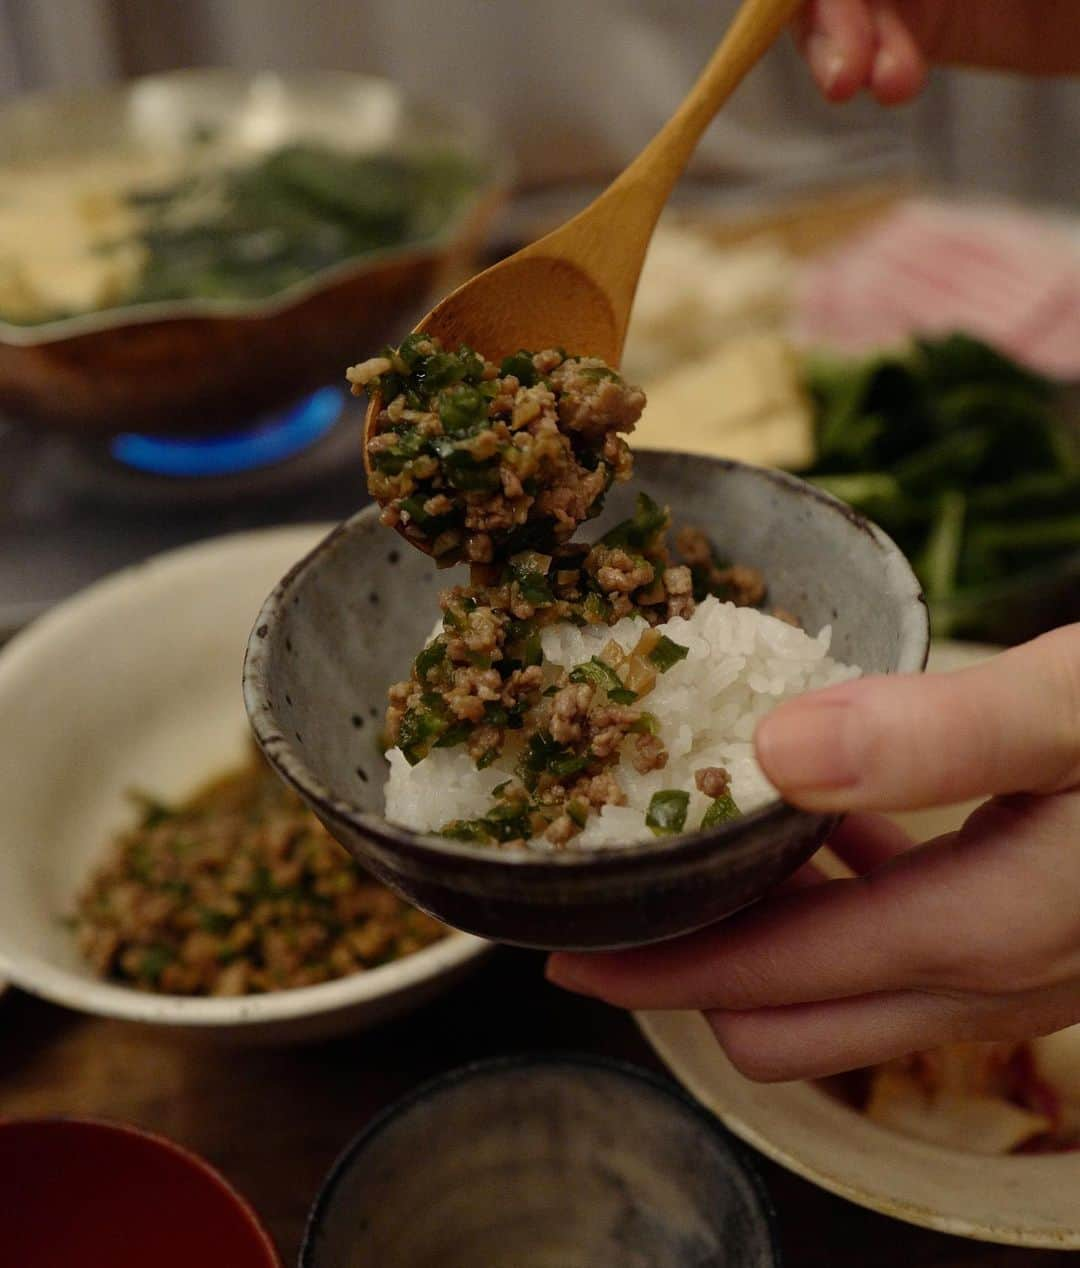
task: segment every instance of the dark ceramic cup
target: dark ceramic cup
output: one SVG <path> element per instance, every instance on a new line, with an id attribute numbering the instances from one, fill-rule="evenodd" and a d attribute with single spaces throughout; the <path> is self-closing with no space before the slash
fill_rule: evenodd
<path id="1" fill-rule="evenodd" d="M 500 850 L 410 832 L 382 818 L 385 764 L 377 745 L 388 685 L 404 677 L 437 618 L 437 592 L 451 581 L 423 556 L 380 525 L 376 508 L 366 508 L 337 529 L 283 579 L 265 604 L 250 639 L 244 673 L 245 701 L 258 743 L 279 774 L 299 790 L 334 836 L 369 870 L 416 905 L 454 927 L 502 942 L 549 949 L 611 948 L 649 943 L 703 927 L 757 899 L 811 857 L 836 821 L 776 802 L 719 827 L 680 838 L 594 852 L 569 849 L 555 854 Z M 732 557 L 764 572 L 773 604 L 793 612 L 811 632 L 832 624 L 832 656 L 872 673 L 921 671 L 930 645 L 927 611 L 917 580 L 900 551 L 885 535 L 842 504 L 795 477 L 725 461 L 648 451 L 637 455 L 635 481 L 614 491 L 596 532 L 629 513 L 638 487 L 671 508 L 675 522 L 699 525 Z"/>
<path id="2" fill-rule="evenodd" d="M 741 1148 L 702 1109 L 670 1085 L 631 1067 L 584 1058 L 546 1057 L 487 1062 L 450 1073 L 392 1107 L 354 1140 L 332 1169 L 311 1211 L 299 1268 L 347 1268 L 360 1263 L 401 1268 L 736 1268 L 776 1268 L 780 1261 L 770 1201 Z"/>

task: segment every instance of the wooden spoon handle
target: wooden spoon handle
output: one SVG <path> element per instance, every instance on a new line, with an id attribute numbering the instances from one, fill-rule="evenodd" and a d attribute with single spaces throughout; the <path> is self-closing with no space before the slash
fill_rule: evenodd
<path id="1" fill-rule="evenodd" d="M 706 128 L 746 75 L 769 49 L 806 0 L 744 0 L 716 51 L 675 114 L 614 185 L 630 178 L 639 164 L 648 170 L 658 208 L 662 208 Z"/>
<path id="2" fill-rule="evenodd" d="M 644 257 L 658 217 L 701 136 L 719 109 L 783 30 L 805 0 L 744 0 L 725 36 L 699 78 L 672 118 L 622 173 L 589 207 L 551 234 L 521 251 L 521 256 L 555 254 L 575 262 L 605 287 L 619 326 L 619 344 L 624 335 Z"/>

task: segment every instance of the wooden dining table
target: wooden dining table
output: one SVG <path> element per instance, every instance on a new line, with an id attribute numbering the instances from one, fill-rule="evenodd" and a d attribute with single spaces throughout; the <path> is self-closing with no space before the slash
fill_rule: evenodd
<path id="1" fill-rule="evenodd" d="M 578 1052 L 607 1056 L 665 1072 L 630 1016 L 599 1003 L 566 994 L 545 982 L 540 954 L 500 948 L 449 993 L 402 1020 L 326 1042 L 292 1047 L 243 1047 L 183 1038 L 168 1030 L 77 1015 L 12 990 L 0 1001 L 0 1116 L 80 1115 L 116 1120 L 160 1133 L 206 1157 L 255 1206 L 287 1265 L 295 1264 L 308 1210 L 333 1159 L 373 1115 L 428 1078 L 475 1060 L 521 1053 Z M 1043 1268 L 1064 1254 L 979 1244 L 907 1225 L 846 1203 L 758 1156 L 757 1163 L 777 1210 L 787 1268 Z"/>

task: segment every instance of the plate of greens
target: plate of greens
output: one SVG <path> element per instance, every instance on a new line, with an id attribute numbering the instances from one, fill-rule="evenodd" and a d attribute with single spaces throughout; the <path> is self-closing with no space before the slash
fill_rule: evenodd
<path id="1" fill-rule="evenodd" d="M 1080 616 L 1080 392 L 1031 371 L 975 338 L 959 333 L 944 337 L 917 339 L 904 347 L 856 360 L 814 355 L 806 365 L 806 386 L 813 404 L 816 457 L 806 476 L 880 525 L 905 551 L 924 585 L 935 635 L 1011 644 Z"/>

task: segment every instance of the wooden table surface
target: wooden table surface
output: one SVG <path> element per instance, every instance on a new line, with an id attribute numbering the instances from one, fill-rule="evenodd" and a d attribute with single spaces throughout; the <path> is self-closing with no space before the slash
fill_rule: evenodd
<path id="1" fill-rule="evenodd" d="M 289 1266 L 294 1265 L 307 1210 L 323 1176 L 345 1143 L 374 1113 L 423 1080 L 473 1059 L 530 1051 L 575 1050 L 619 1057 L 658 1071 L 659 1064 L 628 1015 L 562 993 L 543 982 L 540 956 L 502 949 L 448 995 L 398 1023 L 315 1046 L 255 1049 L 215 1046 L 176 1039 L 152 1029 L 82 1017 L 11 991 L 0 1003 L 0 1116 L 75 1114 L 112 1118 L 165 1134 L 209 1159 L 255 1205 Z M 1064 1255 L 982 1245 L 921 1230 L 851 1206 L 761 1159 L 761 1169 L 779 1211 L 788 1268 L 958 1268 L 969 1265 L 997 1268 L 1043 1265 Z"/>

